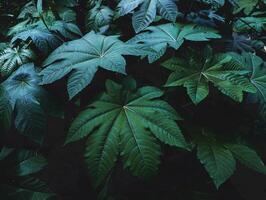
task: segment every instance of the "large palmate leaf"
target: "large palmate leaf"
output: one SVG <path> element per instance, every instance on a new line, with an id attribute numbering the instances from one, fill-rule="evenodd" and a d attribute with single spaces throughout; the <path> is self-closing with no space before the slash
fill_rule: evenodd
<path id="1" fill-rule="evenodd" d="M 241 102 L 243 98 L 243 91 L 256 93 L 256 88 L 254 88 L 247 78 L 242 75 L 248 73 L 238 62 L 234 61 L 230 55 L 223 54 L 219 54 L 213 55 L 212 51 L 209 47 L 205 47 L 204 53 L 191 50 L 188 53 L 184 58 L 173 58 L 163 63 L 163 66 L 174 72 L 169 76 L 166 86 L 167 87 L 183 86 L 187 88 L 187 92 L 193 102 L 196 104 L 200 102 L 208 96 L 209 92 L 209 82 L 211 82 L 223 93 L 229 96 L 236 101 Z"/>
<path id="2" fill-rule="evenodd" d="M 46 68 L 40 73 L 42 76 L 42 84 L 48 84 L 60 79 L 70 73 L 68 80 L 68 92 L 71 99 L 89 84 L 92 80 L 99 67 L 103 68 L 103 69 L 125 74 L 125 68 L 126 62 L 122 55 L 128 55 L 133 53 L 130 46 L 125 44 L 119 40 L 117 36 L 105 36 L 98 34 L 93 33 L 95 32 L 91 32 L 86 35 L 83 38 L 66 43 L 61 46 L 53 52 L 50 55 L 44 62 L 43 65 Z"/>
<path id="3" fill-rule="evenodd" d="M 261 159 L 254 150 L 245 145 L 241 144 L 228 143 L 221 141 L 213 136 L 214 135 L 203 133 L 206 135 L 197 136 L 196 142 L 197 148 L 197 155 L 199 159 L 204 166 L 206 170 L 209 174 L 217 188 L 232 176 L 236 168 L 236 160 L 237 160 L 244 165 L 256 171 L 261 173 L 266 174 L 266 167 Z"/>
<path id="4" fill-rule="evenodd" d="M 147 27 L 155 20 L 156 15 L 157 11 L 161 17 L 162 16 L 163 18 L 174 22 L 176 19 L 178 15 L 178 10 L 174 0 L 121 0 L 119 4 L 118 5 L 118 15 L 121 16 L 125 15 L 137 9 L 134 13 L 132 18 L 132 22 L 134 29 L 137 33 L 143 30 Z"/>
<path id="5" fill-rule="evenodd" d="M 9 149 L 4 147 L 0 153 L 1 157 L 0 166 L 1 171 L 3 175 L 0 182 L 0 195 L 1 199 L 10 200 L 18 200 L 16 199 L 25 200 L 40 200 L 38 199 L 46 200 L 50 199 L 55 196 L 49 189 L 45 183 L 34 176 L 33 175 L 43 169 L 47 164 L 46 159 L 40 155 L 37 155 L 36 152 L 25 150 L 19 150 Z"/>
<path id="6" fill-rule="evenodd" d="M 184 42 L 185 40 L 192 41 L 207 41 L 214 38 L 220 38 L 220 36 L 216 30 L 209 28 L 198 26 L 194 24 L 189 24 L 187 25 L 175 23 L 170 23 L 161 25 L 148 27 L 144 32 L 137 35 L 127 42 L 130 44 L 135 44 L 133 45 L 140 44 L 144 48 L 148 47 L 153 50 L 148 54 L 149 62 L 153 62 L 160 58 L 165 52 L 167 47 L 169 46 L 177 50 Z"/>
<path id="7" fill-rule="evenodd" d="M 26 46 L 22 46 L 24 47 L 19 47 L 9 48 L 11 47 L 6 48 L 3 52 L 0 53 L 0 71 L 2 76 L 4 77 L 8 76 L 21 65 L 29 62 L 35 59 L 35 54 Z"/>
<path id="8" fill-rule="evenodd" d="M 84 155 L 91 175 L 96 185 L 101 184 L 109 172 L 114 166 L 117 159 L 118 155 L 122 155 L 124 166 L 129 168 L 133 174 L 144 178 L 150 177 L 156 170 L 158 166 L 160 153 L 160 147 L 155 138 L 167 144 L 177 147 L 187 149 L 187 145 L 183 136 L 175 121 L 179 119 L 178 115 L 172 107 L 164 101 L 157 99 L 163 95 L 162 91 L 153 87 L 143 87 L 137 90 L 129 90 L 122 86 L 112 81 L 108 80 L 106 83 L 107 92 L 102 95 L 99 100 L 93 103 L 75 119 L 70 128 L 66 143 L 76 141 L 89 135 L 86 151 Z"/>
<path id="9" fill-rule="evenodd" d="M 46 123 L 45 115 L 42 106 L 47 100 L 47 96 L 45 91 L 38 85 L 40 82 L 40 78 L 37 73 L 37 71 L 32 63 L 23 65 L 15 72 L 2 84 L 6 92 L 15 115 L 15 125 L 19 132 L 37 142 L 40 143 L 42 142 L 45 131 Z"/>

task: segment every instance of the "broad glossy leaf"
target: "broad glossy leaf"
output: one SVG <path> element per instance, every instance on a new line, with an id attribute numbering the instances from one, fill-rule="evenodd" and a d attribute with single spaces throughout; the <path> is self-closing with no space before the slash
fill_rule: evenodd
<path id="1" fill-rule="evenodd" d="M 192 41 L 207 41 L 216 38 L 220 38 L 220 36 L 216 30 L 204 27 L 198 26 L 194 24 L 189 24 L 187 25 L 175 23 L 169 23 L 165 24 L 156 26 L 152 26 L 145 29 L 145 32 L 139 34 L 127 42 L 129 44 L 138 45 L 151 48 L 153 51 L 148 54 L 149 62 L 153 62 L 160 58 L 165 52 L 168 46 L 173 48 L 177 50 L 183 44 L 185 40 Z"/>
<path id="2" fill-rule="evenodd" d="M 93 103 L 76 118 L 72 124 L 67 137 L 66 143 L 76 141 L 89 135 L 85 157 L 91 175 L 96 185 L 101 184 L 115 164 L 116 159 L 121 153 L 123 160 L 124 166 L 129 168 L 133 174 L 144 178 L 150 177 L 157 169 L 159 161 L 160 151 L 160 147 L 155 138 L 165 143 L 176 147 L 189 149 L 182 134 L 175 121 L 179 118 L 174 109 L 164 101 L 157 99 L 163 95 L 162 91 L 153 87 L 144 87 L 134 91 L 125 89 L 125 86 L 119 85 L 112 81 L 108 80 L 106 84 L 107 92 L 102 95 L 100 99 Z"/>
<path id="3" fill-rule="evenodd" d="M 34 64 L 24 64 L 15 72 L 2 84 L 6 91 L 11 105 L 14 111 L 16 128 L 24 135 L 39 143 L 43 143 L 42 142 L 46 127 L 45 117 L 42 105 L 47 99 L 47 94 L 43 88 L 38 85 L 41 80 L 37 73 L 37 69 L 35 69 Z"/>
<path id="4" fill-rule="evenodd" d="M 119 40 L 117 36 L 105 36 L 91 32 L 86 35 L 83 38 L 66 43 L 61 46 L 53 52 L 50 55 L 44 62 L 43 65 L 46 68 L 40 73 L 42 76 L 42 84 L 49 84 L 64 77 L 65 76 L 70 73 L 70 76 L 68 80 L 68 91 L 70 99 L 76 95 L 89 84 L 92 80 L 99 67 L 107 70 L 120 73 L 125 74 L 125 68 L 126 62 L 122 55 L 128 55 L 132 54 L 131 46 L 125 44 Z"/>

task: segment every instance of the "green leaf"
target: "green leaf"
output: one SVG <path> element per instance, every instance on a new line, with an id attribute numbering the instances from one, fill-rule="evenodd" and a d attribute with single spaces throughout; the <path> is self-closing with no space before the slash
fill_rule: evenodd
<path id="1" fill-rule="evenodd" d="M 266 167 L 262 160 L 261 159 L 255 151 L 251 149 L 247 146 L 239 144 L 229 144 L 227 146 L 233 154 L 236 159 L 244 165 L 258 172 L 266 174 Z"/>
<path id="2" fill-rule="evenodd" d="M 44 61 L 43 66 L 46 68 L 40 73 L 42 76 L 42 84 L 49 84 L 64 77 L 65 76 L 70 73 L 70 76 L 68 80 L 68 91 L 70 99 L 76 95 L 89 84 L 92 80 L 99 67 L 107 70 L 120 73 L 125 74 L 125 68 L 126 62 L 122 55 L 129 55 L 133 53 L 130 50 L 130 46 L 125 44 L 121 41 L 115 36 L 105 36 L 97 34 L 90 32 L 81 39 L 72 41 L 64 44 L 57 49 Z"/>
<path id="3" fill-rule="evenodd" d="M 8 200 L 18 200 L 16 199 L 25 200 L 49 200 L 55 196 L 49 189 L 45 183 L 32 175 L 36 174 L 46 166 L 47 162 L 45 158 L 35 152 L 27 150 L 18 150 L 3 148 L 9 153 L 5 156 L 4 160 L 0 161 L 0 165 L 2 172 L 6 175 L 1 179 L 0 194 L 0 198 Z"/>
<path id="4" fill-rule="evenodd" d="M 39 51 L 45 54 L 46 54 L 52 49 L 54 49 L 58 47 L 61 43 L 61 41 L 53 34 L 47 30 L 38 29 L 36 28 L 37 29 L 32 29 L 24 31 L 20 33 L 19 33 L 12 38 L 11 43 L 14 44 L 20 41 L 22 41 L 26 42 L 31 40 Z"/>
<path id="5" fill-rule="evenodd" d="M 135 13 L 132 18 L 133 27 L 136 32 L 137 33 L 141 31 L 147 27 L 148 27 L 148 25 L 152 23 L 156 16 L 156 1 L 158 0 L 147 0 L 145 1 L 144 1 L 139 10 L 136 12 Z"/>
<path id="6" fill-rule="evenodd" d="M 74 39 L 80 38 L 82 35 L 81 31 L 80 30 L 77 25 L 76 25 L 72 23 L 68 23 L 61 20 L 57 20 L 59 21 L 55 21 L 49 26 L 50 30 L 51 31 L 56 33 L 59 34 L 65 38 L 73 40 Z"/>
<path id="7" fill-rule="evenodd" d="M 201 135 L 193 135 L 193 141 L 196 146 L 197 144 L 197 154 L 198 158 L 204 166 L 206 170 L 209 174 L 213 181 L 217 189 L 226 181 L 232 176 L 235 170 L 236 166 L 236 160 L 237 160 L 244 165 L 258 172 L 265 174 L 266 172 L 266 167 L 261 159 L 256 152 L 247 146 L 246 145 L 230 142 L 225 141 L 211 133 L 203 131 Z"/>
<path id="8" fill-rule="evenodd" d="M 230 53 L 238 62 L 248 70 L 250 71 L 249 76 L 250 81 L 253 86 L 258 90 L 255 94 L 251 94 L 249 100 L 253 103 L 259 103 L 260 105 L 260 113 L 265 119 L 266 115 L 266 66 L 264 61 L 258 56 L 252 53 L 247 53 L 245 52 L 241 54 L 234 53 Z"/>
<path id="9" fill-rule="evenodd" d="M 7 97 L 7 92 L 5 90 L 1 85 L 0 87 L 0 127 L 5 131 L 9 130 L 10 126 L 11 126 L 12 116 L 12 108 L 9 102 L 8 95 Z"/>
<path id="10" fill-rule="evenodd" d="M 167 82 L 165 86 L 170 87 L 183 86 L 187 88 L 187 92 L 194 104 L 198 104 L 199 103 L 206 98 L 209 92 L 209 88 L 208 83 L 211 82 L 224 94 L 229 96 L 236 101 L 241 102 L 243 98 L 243 91 L 255 93 L 256 89 L 249 81 L 244 75 L 248 72 L 237 62 L 229 55 L 223 54 L 219 54 L 213 55 L 212 50 L 208 47 L 206 47 L 204 52 L 197 52 L 191 49 L 186 56 L 174 58 L 172 58 L 164 63 L 163 62 L 163 66 L 171 70 L 173 72 L 169 77 Z"/>
<path id="11" fill-rule="evenodd" d="M 18 130 L 25 136 L 39 143 L 42 143 L 46 129 L 46 116 L 40 104 L 36 99 L 26 98 L 21 98 L 16 101 L 15 109 L 16 111 L 15 125 Z"/>
<path id="12" fill-rule="evenodd" d="M 118 15 L 121 16 L 125 15 L 133 11 L 137 8 L 139 8 L 138 10 L 134 12 L 132 19 L 132 23 L 135 31 L 137 33 L 143 30 L 147 27 L 154 21 L 155 21 L 156 15 L 156 10 L 158 10 L 158 12 L 164 19 L 169 20 L 174 22 L 176 20 L 177 16 L 179 13 L 177 7 L 175 3 L 175 0 L 121 0 L 119 4 L 118 5 Z"/>
<path id="13" fill-rule="evenodd" d="M 155 61 L 161 57 L 165 53 L 167 46 L 174 48 L 175 50 L 179 49 L 182 44 L 183 44 L 185 40 L 194 41 L 208 41 L 209 39 L 220 38 L 220 36 L 215 29 L 208 28 L 199 26 L 194 24 L 190 24 L 186 25 L 175 23 L 169 23 L 165 24 L 156 26 L 152 26 L 145 29 L 145 32 L 139 34 L 127 42 L 128 43 L 134 45 L 138 45 L 151 48 L 153 51 L 148 54 L 149 62 L 151 63 Z"/>
<path id="14" fill-rule="evenodd" d="M 224 6 L 225 2 L 225 0 L 196 0 L 203 3 L 208 4 L 212 6 L 212 8 L 216 8 L 215 9 L 220 7 L 223 6 Z"/>
<path id="15" fill-rule="evenodd" d="M 234 27 L 233 27 L 235 32 L 254 32 L 254 30 L 259 31 L 257 32 L 262 32 L 266 30 L 266 17 L 242 17 L 234 22 Z"/>
<path id="16" fill-rule="evenodd" d="M 247 15 L 248 15 L 253 11 L 257 4 L 258 4 L 259 0 L 237 0 L 235 1 L 236 5 L 234 11 L 234 13 L 238 13 L 238 12 L 242 11 Z"/>
<path id="17" fill-rule="evenodd" d="M 235 170 L 236 164 L 236 163 L 232 154 L 224 145 L 219 143 L 216 141 L 211 139 L 206 137 L 202 141 L 198 141 L 197 151 L 197 155 L 199 159 L 204 166 L 206 170 L 209 174 L 213 181 L 216 187 L 217 188 L 232 176 Z"/>
<path id="18" fill-rule="evenodd" d="M 8 173 L 12 176 L 27 176 L 38 172 L 44 168 L 47 164 L 47 162 L 45 158 L 39 155 L 37 155 L 33 152 L 26 150 L 21 150 L 15 155 L 15 159 L 14 166 L 9 166 L 9 169 L 7 169 Z"/>
<path id="19" fill-rule="evenodd" d="M 41 14 L 42 16 L 43 10 L 43 0 L 37 0 L 37 4 L 36 8 L 37 6 L 37 10 L 40 16 Z"/>
<path id="20" fill-rule="evenodd" d="M 79 2 L 77 1 L 79 0 L 55 0 L 56 4 L 60 6 L 73 7 L 77 6 Z"/>
<path id="21" fill-rule="evenodd" d="M 157 169 L 159 161 L 160 152 L 160 148 L 155 138 L 165 143 L 176 147 L 188 149 L 187 144 L 180 130 L 174 121 L 180 119 L 173 108 L 164 101 L 157 99 L 164 94 L 159 89 L 152 87 L 142 87 L 136 91 L 128 90 L 112 81 L 108 80 L 106 83 L 107 92 L 102 95 L 99 100 L 93 103 L 75 119 L 70 128 L 66 142 L 67 143 L 79 140 L 89 135 L 89 137 L 85 154 L 85 159 L 88 165 L 89 171 L 96 186 L 100 185 L 114 166 L 117 159 L 118 155 L 122 155 L 124 166 L 129 168 L 133 174 L 144 178 L 150 177 Z"/>
<path id="22" fill-rule="evenodd" d="M 35 68 L 33 64 L 29 63 L 22 66 L 15 72 L 5 81 L 2 84 L 6 91 L 9 98 L 9 102 L 12 107 L 14 111 L 15 119 L 15 125 L 19 132 L 24 135 L 35 141 L 35 142 L 42 143 L 44 134 L 46 129 L 45 116 L 42 105 L 48 97 L 46 91 L 38 85 L 40 83 L 40 79 Z"/>
<path id="23" fill-rule="evenodd" d="M 87 21 L 87 29 L 89 30 L 93 30 L 96 32 L 102 33 L 106 32 L 109 28 L 112 21 L 114 15 L 114 11 L 108 7 L 106 6 L 102 6 L 99 4 L 95 4 L 97 5 L 88 12 Z"/>
<path id="24" fill-rule="evenodd" d="M 31 61 L 35 60 L 35 56 L 34 52 L 30 50 L 27 46 L 23 46 L 23 47 L 6 48 L 3 52 L 0 53 L 0 70 L 1 74 L 3 77 L 7 77 L 8 76 L 20 66 Z"/>
<path id="25" fill-rule="evenodd" d="M 8 156 L 10 155 L 8 154 L 10 154 L 15 150 L 12 148 L 3 147 L 0 152 L 0 161 L 4 159 Z"/>
<path id="26" fill-rule="evenodd" d="M 47 185 L 43 182 L 37 179 L 32 178 L 28 178 L 19 184 L 22 184 L 18 186 L 12 186 L 4 184 L 0 186 L 0 197 L 6 200 L 50 200 L 54 199 L 55 195 L 52 192 L 48 191 Z"/>

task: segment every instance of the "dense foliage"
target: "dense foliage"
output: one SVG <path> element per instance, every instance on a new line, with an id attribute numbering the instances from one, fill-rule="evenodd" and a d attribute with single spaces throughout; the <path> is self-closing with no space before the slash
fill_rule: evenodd
<path id="1" fill-rule="evenodd" d="M 72 152 L 73 162 L 81 162 L 77 166 L 78 170 L 84 169 L 90 183 L 80 184 L 89 191 L 96 191 L 98 198 L 105 199 L 196 199 L 219 198 L 213 196 L 233 175 L 239 163 L 259 173 L 266 174 L 266 167 L 263 162 L 263 149 L 259 145 L 265 146 L 266 94 L 266 4 L 266 0 L 31 0 L 17 1 L 5 0 L 0 2 L 0 124 L 1 131 L 0 154 L 0 197 L 6 200 L 39 200 L 62 199 L 61 193 L 52 187 L 49 166 L 55 165 L 51 159 L 54 151 L 63 151 L 66 157 L 71 157 L 67 152 Z M 134 196 L 121 192 L 118 186 L 125 182 L 148 185 L 157 177 L 163 181 L 165 166 L 183 162 L 189 170 L 194 164 L 199 169 L 204 168 L 207 173 L 195 179 L 202 179 L 197 186 L 188 184 L 179 196 L 175 190 L 173 197 L 159 196 L 155 197 L 145 193 Z M 212 188 L 202 197 L 202 184 Z M 178 187 L 169 183 L 166 193 L 173 193 L 169 187 Z M 192 161 L 188 163 L 184 161 L 187 157 Z"/>

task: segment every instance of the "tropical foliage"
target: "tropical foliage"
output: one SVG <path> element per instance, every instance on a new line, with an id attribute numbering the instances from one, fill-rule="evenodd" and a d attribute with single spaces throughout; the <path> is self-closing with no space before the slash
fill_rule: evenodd
<path id="1" fill-rule="evenodd" d="M 73 199 L 65 196 L 68 190 L 59 191 L 59 185 L 64 185 L 62 180 L 50 189 L 53 166 L 57 166 L 66 180 L 70 175 L 58 166 L 69 166 L 69 172 L 76 173 L 77 178 L 75 194 L 83 188 L 101 199 L 179 199 L 180 195 L 186 200 L 203 199 L 218 199 L 220 188 L 229 183 L 238 167 L 238 163 L 265 175 L 266 169 L 262 157 L 266 140 L 265 134 L 266 106 L 266 36 L 266 1 L 260 0 L 63 0 L 31 0 L 15 1 L 7 0 L 0 2 L 0 166 L 1 173 L 0 198 L 7 200 L 30 200 Z M 193 170 L 201 173 L 199 180 L 178 184 L 178 178 L 174 175 L 193 176 Z M 154 188 L 140 193 L 134 191 L 140 185 Z M 185 165 L 185 175 L 171 167 Z M 165 184 L 165 177 L 168 172 L 174 180 Z M 201 197 L 203 185 L 208 189 L 206 198 Z M 122 186 L 132 188 L 131 192 L 123 191 Z M 170 193 L 175 197 L 171 198 L 163 193 Z M 182 188 L 180 193 L 175 189 L 168 188 Z"/>

